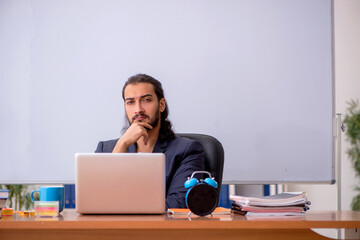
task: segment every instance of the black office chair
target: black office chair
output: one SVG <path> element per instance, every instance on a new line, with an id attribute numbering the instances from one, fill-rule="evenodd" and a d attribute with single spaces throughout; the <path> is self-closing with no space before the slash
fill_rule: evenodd
<path id="1" fill-rule="evenodd" d="M 177 133 L 176 135 L 187 138 L 195 140 L 201 143 L 204 149 L 205 153 L 205 170 L 208 171 L 218 184 L 217 195 L 219 200 L 223 174 L 224 158 L 224 150 L 222 144 L 215 138 L 211 136 L 202 134 L 188 133 Z"/>

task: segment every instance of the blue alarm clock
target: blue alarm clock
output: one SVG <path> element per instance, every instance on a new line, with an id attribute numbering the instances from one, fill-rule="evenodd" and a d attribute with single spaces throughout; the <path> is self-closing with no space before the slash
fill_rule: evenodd
<path id="1" fill-rule="evenodd" d="M 217 186 L 217 182 L 212 178 L 210 173 L 206 171 L 195 171 L 191 176 L 184 184 L 185 188 L 189 189 L 186 194 L 185 201 L 187 206 L 191 212 L 197 215 L 201 216 L 205 216 L 212 213 L 215 209 L 217 207 L 218 201 Z M 198 179 L 193 177 L 197 174 L 206 174 L 210 177 L 206 177 L 204 181 L 202 178 Z"/>

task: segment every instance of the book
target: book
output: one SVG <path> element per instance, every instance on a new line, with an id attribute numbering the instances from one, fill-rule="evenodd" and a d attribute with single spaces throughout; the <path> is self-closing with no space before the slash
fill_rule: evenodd
<path id="1" fill-rule="evenodd" d="M 0 189 L 0 199 L 8 199 L 10 194 L 10 190 L 4 189 Z"/>
<path id="2" fill-rule="evenodd" d="M 279 194 L 262 197 L 254 197 L 234 196 L 230 196 L 230 199 L 234 202 L 240 205 L 264 206 L 289 206 L 305 204 L 311 204 L 307 200 L 305 192 L 284 192 L 286 193 L 281 193 Z"/>
<path id="3" fill-rule="evenodd" d="M 302 216 L 306 213 L 303 212 L 301 213 L 285 212 L 279 212 L 275 213 L 277 212 L 266 213 L 252 212 L 247 212 L 246 216 L 248 217 L 251 216 L 249 217 L 260 216 Z"/>
<path id="4" fill-rule="evenodd" d="M 189 214 L 190 210 L 187 208 L 169 208 L 168 211 L 169 214 L 178 215 L 185 215 Z M 230 208 L 218 207 L 211 213 L 214 215 L 229 215 L 231 214 L 231 210 Z"/>
<path id="5" fill-rule="evenodd" d="M 7 199 L 0 199 L 0 209 L 3 208 L 7 207 L 6 206 L 6 203 Z"/>
<path id="6" fill-rule="evenodd" d="M 229 197 L 229 185 L 222 185 L 221 187 L 219 203 L 219 207 L 230 208 L 231 208 L 231 201 Z"/>
<path id="7" fill-rule="evenodd" d="M 298 207 L 300 206 L 295 206 L 277 207 L 261 207 L 245 205 L 241 205 L 240 208 L 243 211 L 256 213 L 260 212 L 261 213 L 282 213 L 286 212 L 293 213 L 301 213 L 303 212 L 308 208 L 304 206 Z"/>
<path id="8" fill-rule="evenodd" d="M 75 208 L 75 185 L 73 184 L 66 184 L 64 185 L 65 191 L 65 208 Z"/>
<path id="9" fill-rule="evenodd" d="M 304 220 L 305 214 L 295 215 L 268 215 L 260 214 L 256 215 L 252 214 L 254 215 L 245 215 L 245 216 L 247 220 L 256 221 L 269 221 L 267 220 L 276 221 L 285 221 L 283 220 L 292 221 L 297 221 Z"/>
<path id="10" fill-rule="evenodd" d="M 305 199 L 304 200 L 300 200 L 292 202 L 281 203 L 277 202 L 274 203 L 270 202 L 254 202 L 247 204 L 241 203 L 243 202 L 239 202 L 235 200 L 232 201 L 234 202 L 241 205 L 248 205 L 264 207 L 283 207 L 287 206 L 304 205 L 310 205 L 311 203 Z"/>

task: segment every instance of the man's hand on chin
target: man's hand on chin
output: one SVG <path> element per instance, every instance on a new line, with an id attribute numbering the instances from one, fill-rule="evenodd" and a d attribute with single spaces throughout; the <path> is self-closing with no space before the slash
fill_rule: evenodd
<path id="1" fill-rule="evenodd" d="M 131 125 L 123 135 L 117 142 L 113 150 L 113 153 L 121 153 L 126 152 L 126 151 L 128 147 L 136 142 L 142 137 L 145 145 L 147 144 L 148 138 L 149 136 L 147 131 L 153 129 L 153 128 L 149 123 L 137 121 L 132 124 Z"/>

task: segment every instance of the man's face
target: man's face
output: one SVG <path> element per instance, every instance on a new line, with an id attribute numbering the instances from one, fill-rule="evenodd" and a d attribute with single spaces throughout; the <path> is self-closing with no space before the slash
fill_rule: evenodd
<path id="1" fill-rule="evenodd" d="M 161 112 L 165 110 L 165 99 L 158 100 L 156 95 L 154 89 L 153 85 L 149 83 L 139 83 L 135 84 L 130 84 L 126 87 L 124 91 L 125 105 L 125 109 L 126 115 L 130 125 L 135 122 L 146 122 L 150 124 L 154 128 L 160 124 L 159 120 Z"/>

